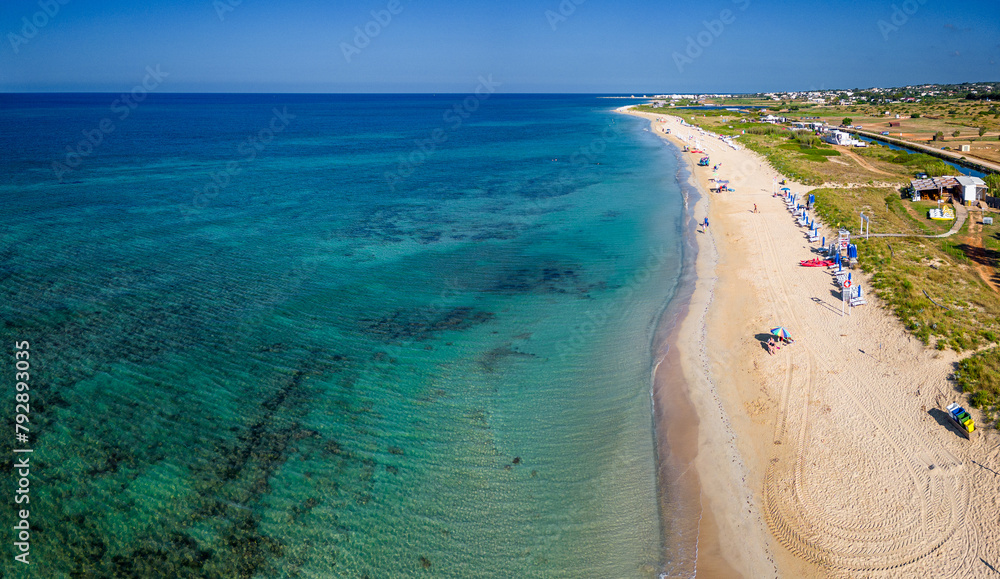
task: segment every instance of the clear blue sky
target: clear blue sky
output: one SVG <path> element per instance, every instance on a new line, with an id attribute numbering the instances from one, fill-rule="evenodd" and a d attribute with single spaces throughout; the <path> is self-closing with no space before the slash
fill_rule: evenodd
<path id="1" fill-rule="evenodd" d="M 319 0 L 1 0 L 0 5 L 0 91 L 126 91 L 143 80 L 145 67 L 159 65 L 168 76 L 156 90 L 167 92 L 465 92 L 474 89 L 479 76 L 491 75 L 503 92 L 739 92 L 906 85 L 919 83 L 1000 80 L 1000 3 L 996 0 L 914 0 L 793 2 L 789 0 L 648 1 L 562 0 L 469 2 L 424 0 L 398 0 L 397 12 L 365 47 L 345 58 L 344 44 L 355 44 L 355 30 L 372 20 L 371 11 L 385 10 L 391 0 L 344 2 Z M 727 23 L 711 25 L 727 9 L 733 11 Z M 689 49 L 689 37 L 696 42 L 700 32 L 703 46 Z"/>

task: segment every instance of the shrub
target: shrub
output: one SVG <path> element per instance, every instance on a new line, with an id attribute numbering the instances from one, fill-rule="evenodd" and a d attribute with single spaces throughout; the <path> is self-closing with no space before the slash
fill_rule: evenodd
<path id="1" fill-rule="evenodd" d="M 992 173 L 985 176 L 983 180 L 988 188 L 992 192 L 1000 191 L 1000 173 Z"/>
<path id="2" fill-rule="evenodd" d="M 970 404 L 979 408 L 984 409 L 1000 403 L 1000 348 L 995 347 L 991 349 L 977 353 L 960 362 L 957 374 L 958 384 L 964 392 L 971 393 Z"/>
<path id="3" fill-rule="evenodd" d="M 820 143 L 820 139 L 814 134 L 808 131 L 797 131 L 789 138 L 796 140 L 801 147 L 810 148 L 816 146 Z"/>
<path id="4" fill-rule="evenodd" d="M 780 133 L 784 132 L 781 128 L 771 125 L 764 126 L 756 126 L 745 129 L 748 134 L 762 135 L 766 135 Z"/>
<path id="5" fill-rule="evenodd" d="M 986 391 L 976 391 L 970 397 L 970 404 L 978 408 L 983 408 L 994 405 L 994 401 Z"/>

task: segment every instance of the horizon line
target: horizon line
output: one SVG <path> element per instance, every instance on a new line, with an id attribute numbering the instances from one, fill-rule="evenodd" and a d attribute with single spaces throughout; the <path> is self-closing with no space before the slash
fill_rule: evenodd
<path id="1" fill-rule="evenodd" d="M 914 86 L 936 85 L 953 86 L 968 84 L 1000 84 L 1000 81 L 974 81 L 959 83 L 922 83 L 909 85 L 888 87 L 876 86 L 867 87 L 790 90 L 774 90 L 749 92 L 717 91 L 647 91 L 611 92 L 605 91 L 563 92 L 543 91 L 505 92 L 497 91 L 497 95 L 531 95 L 610 96 L 624 98 L 647 98 L 660 95 L 677 94 L 688 94 L 696 96 L 713 96 L 717 95 L 740 96 L 747 96 L 774 93 L 818 93 L 853 90 L 888 89 L 902 89 Z M 386 96 L 391 95 L 467 95 L 467 91 L 452 92 L 448 91 L 404 91 L 382 92 L 357 91 L 339 92 L 311 91 L 307 92 L 293 91 L 158 91 L 154 94 L 187 95 L 305 95 L 325 96 L 366 95 Z M 53 94 L 118 94 L 129 91 L 115 90 L 0 90 L 0 95 Z"/>

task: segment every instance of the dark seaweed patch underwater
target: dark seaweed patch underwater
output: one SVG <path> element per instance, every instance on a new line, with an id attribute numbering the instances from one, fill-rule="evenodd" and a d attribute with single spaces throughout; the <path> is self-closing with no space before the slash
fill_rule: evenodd
<path id="1" fill-rule="evenodd" d="M 461 577 L 644 576 L 640 569 L 657 567 L 661 550 L 648 391 L 649 329 L 678 277 L 674 265 L 639 276 L 651 246 L 676 247 L 680 198 L 672 196 L 673 160 L 630 119 L 619 119 L 596 97 L 495 96 L 393 190 L 383 177 L 439 124 L 455 95 L 162 95 L 154 95 L 64 183 L 49 178 L 43 167 L 69 136 L 106 114 L 107 95 L 0 96 L 5 180 L 0 186 L 6 226 L 0 230 L 0 333 L 5 343 L 31 342 L 31 567 L 0 559 L 1 577 Z M 223 190 L 203 204 L 191 200 L 245 138 L 286 104 L 298 118 Z M 616 122 L 627 128 L 592 164 L 562 163 Z M 15 521 L 15 503 L 0 500 L 0 521 Z M 12 457 L 12 439 L 0 436 L 0 452 Z M 0 366 L 11 377 L 13 359 L 5 353 Z M 13 464 L 3 460 L 0 471 L 13 480 Z M 2 416 L 10 425 L 14 408 L 7 404 Z"/>

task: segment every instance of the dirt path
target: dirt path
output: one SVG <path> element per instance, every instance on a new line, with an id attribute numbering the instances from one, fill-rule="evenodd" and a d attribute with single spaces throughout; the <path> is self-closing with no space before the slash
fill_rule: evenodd
<path id="1" fill-rule="evenodd" d="M 855 153 L 848 148 L 844 147 L 835 147 L 841 154 L 850 158 L 857 162 L 861 167 L 871 172 L 892 177 L 897 177 L 897 175 L 877 169 L 860 156 Z"/>
<path id="2" fill-rule="evenodd" d="M 876 140 L 888 142 L 913 149 L 918 150 L 938 156 L 942 156 L 956 162 L 960 162 L 965 154 L 950 151 L 946 151 L 911 141 L 907 141 L 889 137 L 863 130 L 847 129 L 840 129 L 850 133 L 854 133 L 872 138 Z M 965 159 L 968 161 L 972 161 L 992 171 L 1000 171 L 1000 164 L 976 158 L 975 160 Z"/>
<path id="3" fill-rule="evenodd" d="M 975 269 L 983 281 L 995 291 L 1000 293 L 1000 286 L 997 281 L 1000 277 L 997 269 L 1000 264 L 991 265 L 985 262 L 987 253 L 982 237 L 983 231 L 983 226 L 981 220 L 977 220 L 974 216 L 970 215 L 969 235 L 963 238 L 972 250 L 965 252 L 972 261 Z"/>

